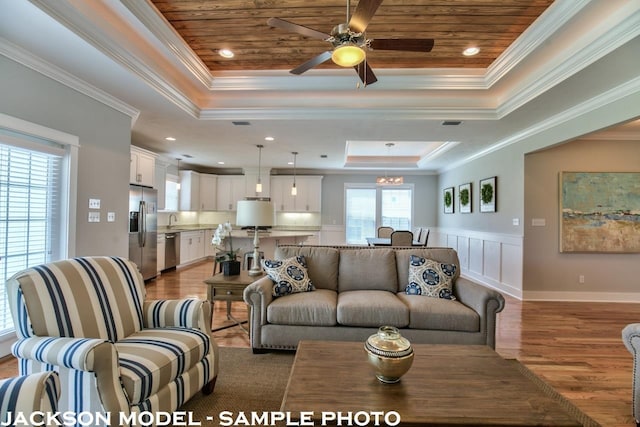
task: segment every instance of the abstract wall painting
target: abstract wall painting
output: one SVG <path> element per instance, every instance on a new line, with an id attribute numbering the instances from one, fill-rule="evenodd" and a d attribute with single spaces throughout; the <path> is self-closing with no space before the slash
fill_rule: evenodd
<path id="1" fill-rule="evenodd" d="M 640 253 L 640 172 L 560 172 L 560 252 L 634 253 Z"/>

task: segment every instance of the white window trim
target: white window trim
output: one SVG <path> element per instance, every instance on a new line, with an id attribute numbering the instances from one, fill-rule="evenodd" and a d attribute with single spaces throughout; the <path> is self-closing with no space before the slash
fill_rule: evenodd
<path id="1" fill-rule="evenodd" d="M 0 112 L 0 129 L 22 135 L 26 137 L 33 137 L 52 142 L 63 146 L 67 154 L 63 163 L 63 176 L 69 177 L 62 188 L 61 197 L 62 215 L 60 253 L 67 258 L 75 256 L 76 244 L 75 245 L 76 225 L 77 189 L 77 169 L 79 142 L 79 137 L 4 114 Z M 16 341 L 15 333 L 0 334 L 0 357 L 10 354 L 11 345 Z"/>

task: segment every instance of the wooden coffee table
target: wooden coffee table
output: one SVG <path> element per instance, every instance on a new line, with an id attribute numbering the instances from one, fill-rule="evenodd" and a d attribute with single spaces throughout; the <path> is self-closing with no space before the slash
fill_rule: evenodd
<path id="1" fill-rule="evenodd" d="M 434 426 L 439 425 L 499 426 L 581 426 L 555 398 L 522 373 L 517 362 L 505 360 L 488 346 L 442 345 L 413 345 L 415 354 L 413 366 L 398 384 L 382 384 L 375 377 L 368 363 L 362 342 L 300 341 L 280 411 L 288 411 L 301 419 L 311 416 L 315 425 L 338 425 L 327 419 L 337 415 L 345 416 L 359 414 L 360 419 L 348 424 L 343 420 L 341 425 L 362 425 L 368 415 L 381 412 L 393 417 L 393 410 L 399 414 L 402 425 Z M 395 425 L 395 418 L 389 418 Z"/>

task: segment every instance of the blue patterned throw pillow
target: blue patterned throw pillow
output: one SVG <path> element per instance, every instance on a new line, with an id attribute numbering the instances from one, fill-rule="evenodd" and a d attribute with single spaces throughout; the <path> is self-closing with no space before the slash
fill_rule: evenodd
<path id="1" fill-rule="evenodd" d="M 315 290 L 314 286 L 308 275 L 305 257 L 301 255 L 281 260 L 262 260 L 262 264 L 263 268 L 267 274 L 274 283 L 272 293 L 274 297 L 288 295 L 294 293 L 305 292 Z"/>
<path id="2" fill-rule="evenodd" d="M 411 255 L 409 269 L 409 283 L 406 288 L 405 293 L 411 295 L 422 295 L 432 297 L 453 300 L 457 299 L 453 295 L 453 278 L 458 267 L 454 264 L 447 264 L 424 258 L 419 256 Z"/>

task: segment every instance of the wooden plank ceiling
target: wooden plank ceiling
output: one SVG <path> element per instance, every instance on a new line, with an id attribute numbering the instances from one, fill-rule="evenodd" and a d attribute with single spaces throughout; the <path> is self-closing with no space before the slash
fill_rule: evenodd
<path id="1" fill-rule="evenodd" d="M 214 74 L 219 71 L 291 69 L 319 54 L 332 48 L 330 43 L 320 40 L 311 39 L 267 25 L 267 18 L 276 17 L 327 33 L 336 25 L 346 21 L 346 0 L 152 0 L 153 3 Z M 387 51 L 372 51 L 367 53 L 367 59 L 372 68 L 486 68 L 529 26 L 550 6 L 553 0 L 384 0 L 367 28 L 366 38 L 433 38 L 436 44 L 430 53 Z M 464 57 L 460 52 L 470 46 L 478 46 L 482 51 L 474 57 Z M 221 58 L 217 52 L 222 48 L 230 49 L 236 54 L 232 59 Z M 317 68 L 337 67 L 329 61 Z M 351 13 L 355 12 L 358 2 L 354 0 L 351 4 Z"/>

